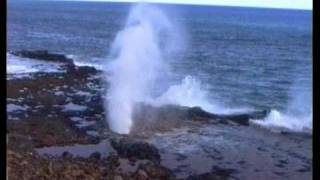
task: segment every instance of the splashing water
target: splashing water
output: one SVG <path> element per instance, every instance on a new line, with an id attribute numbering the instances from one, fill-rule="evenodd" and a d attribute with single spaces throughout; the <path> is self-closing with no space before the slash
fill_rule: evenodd
<path id="1" fill-rule="evenodd" d="M 181 84 L 173 85 L 169 87 L 169 89 L 158 98 L 156 100 L 155 104 L 161 105 L 166 104 L 176 104 L 191 107 L 195 106 L 199 106 L 203 108 L 203 109 L 207 111 L 214 112 L 220 111 L 220 108 L 217 106 L 208 101 L 208 96 L 207 92 L 203 87 L 200 81 L 199 81 L 195 78 L 191 76 L 187 76 L 182 80 Z"/>
<path id="2" fill-rule="evenodd" d="M 302 89 L 299 87 L 307 87 L 308 82 L 302 81 L 297 79 L 294 83 L 289 92 L 289 102 L 288 106 L 285 111 L 272 110 L 268 116 L 262 121 L 254 121 L 259 125 L 270 128 L 284 128 L 291 131 L 300 132 L 311 132 L 312 128 L 312 114 L 311 97 L 312 97 L 310 89 Z"/>
<path id="3" fill-rule="evenodd" d="M 276 110 L 271 110 L 270 114 L 263 120 L 265 121 L 253 121 L 256 123 L 265 127 L 272 128 L 289 129 L 287 130 L 298 132 L 309 132 L 312 128 L 312 114 L 311 114 L 304 116 L 295 116 L 291 114 L 285 112 L 281 112 Z"/>
<path id="4" fill-rule="evenodd" d="M 124 28 L 117 35 L 112 45 L 110 55 L 111 61 L 107 63 L 105 69 L 108 74 L 106 76 L 109 82 L 109 88 L 105 105 L 107 113 L 107 118 L 110 129 L 118 133 L 124 134 L 128 134 L 133 123 L 132 117 L 134 106 L 138 103 L 142 102 L 151 104 L 157 106 L 167 104 L 173 104 L 192 107 L 193 106 L 198 106 L 209 112 L 222 114 L 242 112 L 252 110 L 247 108 L 233 109 L 227 108 L 208 99 L 208 93 L 197 79 L 191 76 L 186 76 L 180 84 L 170 86 L 164 93 L 160 92 L 161 96 L 155 97 L 152 91 L 158 87 L 159 79 L 164 78 L 169 71 L 169 67 L 167 62 L 175 51 L 180 51 L 185 49 L 185 44 L 184 39 L 179 31 L 162 11 L 153 5 L 140 3 L 132 7 L 128 17 Z M 312 128 L 312 111 L 306 114 L 305 109 L 301 109 L 302 106 L 311 109 L 309 104 L 306 106 L 305 102 L 311 102 L 303 96 L 296 96 L 302 91 L 291 93 L 293 101 L 284 113 L 274 110 L 262 121 L 255 121 L 261 125 L 269 127 L 283 127 L 294 130 L 300 131 L 306 128 Z"/>
<path id="5" fill-rule="evenodd" d="M 151 89 L 159 76 L 159 72 L 165 71 L 166 65 L 163 60 L 163 56 L 172 46 L 173 39 L 172 37 L 173 26 L 166 16 L 160 10 L 153 6 L 148 4 L 138 4 L 132 8 L 129 15 L 124 29 L 118 33 L 112 46 L 111 52 L 111 56 L 113 60 L 107 67 L 110 71 L 111 76 L 109 77 L 110 86 L 108 94 L 108 101 L 106 102 L 108 123 L 111 129 L 116 132 L 126 134 L 130 132 L 130 128 L 132 125 L 132 120 L 131 118 L 133 107 L 138 102 L 148 101 L 152 98 L 151 93 Z"/>
<path id="6" fill-rule="evenodd" d="M 186 47 L 185 35 L 182 30 L 173 25 L 173 24 L 161 10 L 152 5 L 140 3 L 134 6 L 130 12 L 126 23 L 124 29 L 117 34 L 112 46 L 110 55 L 112 59 L 105 68 L 109 74 L 106 76 L 110 84 L 105 105 L 107 113 L 107 118 L 109 126 L 112 130 L 118 133 L 125 134 L 129 133 L 133 123 L 132 116 L 134 107 L 137 103 L 142 102 L 148 103 L 154 105 L 175 104 L 185 106 L 199 106 L 208 111 L 213 112 L 226 112 L 226 109 L 213 103 L 209 102 L 206 90 L 202 88 L 201 82 L 191 76 L 187 76 L 182 80 L 181 84 L 170 86 L 167 91 L 158 97 L 152 97 L 152 91 L 159 79 L 169 76 L 169 68 L 168 64 L 165 60 L 169 60 L 176 53 L 182 54 Z"/>

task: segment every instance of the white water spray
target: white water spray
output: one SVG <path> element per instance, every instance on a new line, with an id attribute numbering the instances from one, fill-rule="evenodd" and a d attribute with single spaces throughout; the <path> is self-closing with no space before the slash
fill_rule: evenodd
<path id="1" fill-rule="evenodd" d="M 167 61 L 177 54 L 181 55 L 186 48 L 185 34 L 173 24 L 161 10 L 152 5 L 146 4 L 138 4 L 131 9 L 127 21 L 123 30 L 118 33 L 112 46 L 111 53 L 112 62 L 108 63 L 106 69 L 108 73 L 107 77 L 110 84 L 107 95 L 108 95 L 106 103 L 107 118 L 110 129 L 118 133 L 124 134 L 128 134 L 133 124 L 132 117 L 134 106 L 141 102 L 148 103 L 157 106 L 168 104 L 174 104 L 184 106 L 199 106 L 208 111 L 213 112 L 234 112 L 219 105 L 212 103 L 208 100 L 207 92 L 198 80 L 191 76 L 187 76 L 182 80 L 181 84 L 171 86 L 158 97 L 153 96 L 153 90 L 159 87 L 158 82 L 159 79 L 171 79 L 167 77 L 170 70 Z M 177 55 L 173 58 L 176 62 Z"/>
<path id="2" fill-rule="evenodd" d="M 292 131 L 301 132 L 310 132 L 312 129 L 312 97 L 310 88 L 304 89 L 300 87 L 306 87 L 310 86 L 308 82 L 302 81 L 298 78 L 294 83 L 289 92 L 289 99 L 288 106 L 285 111 L 271 110 L 270 114 L 262 121 L 255 121 L 257 124 L 271 128 L 284 128 Z"/>
<path id="3" fill-rule="evenodd" d="M 166 67 L 166 63 L 163 61 L 163 57 L 174 47 L 174 29 L 171 22 L 169 20 L 158 8 L 148 4 L 138 4 L 131 9 L 124 29 L 118 33 L 112 46 L 111 54 L 113 61 L 108 66 L 111 76 L 108 77 L 110 85 L 108 92 L 108 101 L 106 102 L 107 112 L 107 117 L 110 128 L 114 131 L 120 133 L 125 134 L 129 133 L 133 122 L 131 117 L 134 105 L 139 102 L 146 102 L 151 101 L 152 97 L 151 89 L 159 76 L 159 73 L 165 71 Z"/>

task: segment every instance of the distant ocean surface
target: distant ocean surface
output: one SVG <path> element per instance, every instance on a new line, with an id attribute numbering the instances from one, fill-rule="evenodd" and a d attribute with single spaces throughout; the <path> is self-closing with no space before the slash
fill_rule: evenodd
<path id="1" fill-rule="evenodd" d="M 205 90 L 209 102 L 223 108 L 238 109 L 262 109 L 269 108 L 275 111 L 269 121 L 285 117 L 285 123 L 294 117 L 300 117 L 288 127 L 302 126 L 311 128 L 312 112 L 311 106 L 312 86 L 312 11 L 273 9 L 203 6 L 177 5 L 157 5 L 183 30 L 185 38 L 182 45 L 187 47 L 184 52 L 166 60 L 170 65 L 172 75 L 170 79 L 163 79 L 159 88 L 165 89 L 174 84 L 179 84 L 184 77 L 188 75 L 197 79 L 197 85 L 201 84 L 201 88 Z M 110 47 L 116 35 L 124 26 L 131 4 L 121 3 L 73 2 L 40 2 L 8 1 L 8 12 L 7 47 L 8 51 L 44 49 L 72 56 L 78 64 L 87 64 L 103 69 L 103 64 L 109 59 Z M 183 88 L 192 88 L 192 84 Z M 196 90 L 191 93 L 198 93 Z M 135 42 L 138 47 L 139 42 Z"/>

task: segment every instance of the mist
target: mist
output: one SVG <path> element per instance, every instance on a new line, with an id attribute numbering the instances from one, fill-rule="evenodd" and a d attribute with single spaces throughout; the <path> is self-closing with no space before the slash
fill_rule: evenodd
<path id="1" fill-rule="evenodd" d="M 160 76 L 165 76 L 169 69 L 165 59 L 171 53 L 181 46 L 176 44 L 180 42 L 177 38 L 177 30 L 167 17 L 161 10 L 154 6 L 149 4 L 140 3 L 132 7 L 129 14 L 124 28 L 117 35 L 113 43 L 110 55 L 112 60 L 107 65 L 110 75 L 108 78 L 110 85 L 108 92 L 108 99 L 106 102 L 107 117 L 110 128 L 114 131 L 120 133 L 125 134 L 129 133 L 133 122 L 132 118 L 133 108 L 138 102 L 149 102 L 153 101 L 153 95 L 152 91 Z"/>

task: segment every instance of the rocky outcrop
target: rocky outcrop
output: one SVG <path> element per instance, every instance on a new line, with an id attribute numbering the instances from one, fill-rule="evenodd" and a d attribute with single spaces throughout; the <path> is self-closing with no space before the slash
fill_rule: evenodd
<path id="1" fill-rule="evenodd" d="M 164 167 L 152 162 L 148 162 L 148 163 L 140 165 L 138 169 L 134 175 L 133 174 L 133 179 L 138 180 L 150 180 L 148 179 L 157 180 L 171 180 L 175 179 L 175 177 L 172 172 L 168 169 Z"/>
<path id="2" fill-rule="evenodd" d="M 262 119 L 269 114 L 270 110 L 255 111 L 246 113 L 224 114 L 217 114 L 208 112 L 199 107 L 190 107 L 175 105 L 165 105 L 157 107 L 147 104 L 140 103 L 136 105 L 133 116 L 134 124 L 131 130 L 131 134 L 140 134 L 148 132 L 161 131 L 165 131 L 182 125 L 188 121 L 212 123 L 221 123 L 226 124 L 231 123 L 245 126 L 249 126 L 249 120 L 257 120 Z"/>
<path id="3" fill-rule="evenodd" d="M 270 112 L 270 110 L 255 111 L 246 113 L 238 113 L 226 115 L 216 114 L 205 111 L 199 107 L 192 107 L 187 110 L 188 118 L 191 119 L 197 120 L 198 119 L 205 119 L 218 120 L 222 122 L 226 122 L 230 121 L 236 123 L 240 125 L 245 125 L 245 126 L 249 125 L 249 121 L 250 119 L 254 120 L 261 119 L 265 118 Z"/>
<path id="4" fill-rule="evenodd" d="M 10 53 L 17 56 L 27 58 L 42 60 L 54 62 L 67 63 L 73 64 L 73 63 L 72 59 L 66 57 L 65 55 L 61 54 L 54 53 L 50 53 L 46 50 L 36 50 L 32 51 L 28 50 L 24 50 L 20 51 L 11 51 Z"/>
<path id="5" fill-rule="evenodd" d="M 62 54 L 48 52 L 47 50 L 33 50 L 35 51 L 27 50 L 23 50 L 19 51 L 10 51 L 8 52 L 14 55 L 20 57 L 34 59 L 42 61 L 51 62 L 62 63 L 64 67 L 67 71 L 68 73 L 72 73 L 76 75 L 86 75 L 93 74 L 97 73 L 97 71 L 94 67 L 84 66 L 79 67 L 75 66 L 73 59 L 69 58 L 66 56 Z"/>
<path id="6" fill-rule="evenodd" d="M 111 142 L 112 147 L 116 150 L 119 156 L 122 157 L 132 159 L 146 159 L 158 163 L 160 162 L 160 155 L 157 148 L 152 145 L 145 142 L 137 141 L 133 140 L 129 138 L 121 138 L 120 140 L 118 139 L 111 139 L 110 144 Z"/>
<path id="7" fill-rule="evenodd" d="M 15 143 L 16 140 L 24 137 L 20 137 L 12 139 L 10 135 L 8 143 L 10 145 L 7 151 L 7 171 L 9 179 L 15 180 L 40 179 L 64 179 L 68 180 L 77 179 L 95 179 L 116 180 L 114 179 L 123 180 L 166 180 L 175 179 L 172 172 L 158 163 L 147 160 L 148 161 L 142 163 L 132 171 L 129 171 L 125 169 L 121 169 L 120 158 L 118 155 L 111 155 L 107 157 L 101 157 L 99 153 L 94 153 L 88 158 L 72 156 L 72 154 L 66 152 L 61 156 L 41 156 L 31 149 L 22 147 L 18 150 L 10 144 Z M 31 143 L 22 139 L 18 141 L 26 144 L 27 143 Z"/>
<path id="8" fill-rule="evenodd" d="M 232 169 L 228 169 L 222 168 L 215 166 L 211 169 L 213 170 L 210 172 L 198 175 L 192 175 L 185 179 L 188 180 L 222 180 L 233 179 L 235 178 L 231 175 L 234 173 L 236 173 L 236 171 Z"/>

